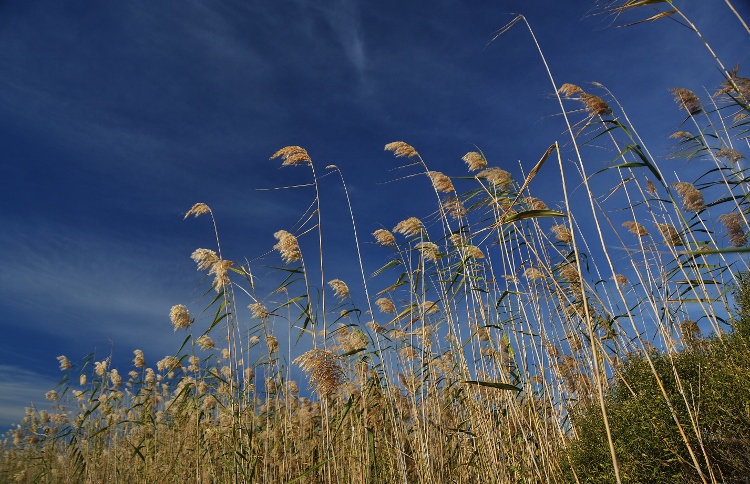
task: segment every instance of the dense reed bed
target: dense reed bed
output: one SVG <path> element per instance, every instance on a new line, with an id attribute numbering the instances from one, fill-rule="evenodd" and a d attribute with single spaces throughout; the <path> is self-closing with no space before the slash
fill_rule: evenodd
<path id="1" fill-rule="evenodd" d="M 0 482 L 29 482 L 735 482 L 750 475 L 750 293 L 746 255 L 750 185 L 745 181 L 750 81 L 715 59 L 724 76 L 710 95 L 700 96 L 684 88 L 674 88 L 675 118 L 684 117 L 683 129 L 673 134 L 676 157 L 698 160 L 708 168 L 694 180 L 683 180 L 664 171 L 612 93 L 602 85 L 559 84 L 549 75 L 569 132 L 539 148 L 539 159 L 524 163 L 524 179 L 516 180 L 479 150 L 456 160 L 453 177 L 434 170 L 413 146 L 399 140 L 384 146 L 399 162 L 399 180 L 434 197 L 434 212 L 401 220 L 382 220 L 389 228 L 362 235 L 351 212 L 351 239 L 359 254 L 363 243 L 379 245 L 382 267 L 369 275 L 360 256 L 345 282 L 325 272 L 325 206 L 321 207 L 318 180 L 323 172 L 345 179 L 336 166 L 320 166 L 303 147 L 284 147 L 271 157 L 291 169 L 310 171 L 311 204 L 294 227 L 279 227 L 270 252 L 251 262 L 223 259 L 216 222 L 217 247 L 196 249 L 191 258 L 206 273 L 204 307 L 199 316 L 176 304 L 169 315 L 179 338 L 176 352 L 157 361 L 135 349 L 132 368 L 120 371 L 93 354 L 75 363 L 60 355 L 61 385 L 46 395 L 50 408 L 28 408 L 26 418 L 6 436 L 0 449 Z M 592 143 L 616 153 L 608 167 L 594 171 L 585 158 Z M 560 177 L 560 191 L 552 201 L 534 192 L 535 178 Z M 277 266 L 270 282 L 258 283 L 254 269 L 260 264 Z M 214 217 L 210 207 L 198 202 L 185 216 Z M 670 1 L 666 5 L 661 17 L 683 15 Z M 623 11 L 649 2 L 630 2 L 612 8 Z M 528 23 L 520 16 L 498 33 Z"/>

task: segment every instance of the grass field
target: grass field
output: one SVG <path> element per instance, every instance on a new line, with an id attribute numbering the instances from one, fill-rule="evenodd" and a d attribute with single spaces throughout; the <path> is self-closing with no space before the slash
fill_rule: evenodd
<path id="1" fill-rule="evenodd" d="M 722 62 L 705 43 L 718 68 L 716 91 L 704 96 L 680 87 L 672 90 L 675 117 L 685 121 L 673 136 L 675 158 L 699 161 L 706 170 L 691 181 L 664 172 L 619 103 L 604 85 L 578 86 L 549 79 L 569 131 L 552 134 L 522 178 L 517 180 L 477 149 L 457 161 L 465 175 L 451 177 L 433 170 L 416 148 L 401 140 L 386 144 L 408 185 L 434 196 L 434 212 L 425 217 L 381 222 L 392 229 L 360 234 L 351 211 L 352 243 L 380 245 L 381 268 L 368 275 L 361 258 L 351 262 L 352 280 L 331 279 L 325 271 L 323 233 L 326 222 L 318 191 L 318 179 L 324 172 L 345 178 L 336 166 L 319 166 L 303 147 L 286 146 L 270 157 L 283 165 L 310 173 L 311 204 L 296 227 L 273 231 L 277 243 L 264 258 L 278 267 L 270 281 L 258 284 L 251 262 L 224 260 L 218 234 L 216 247 L 196 249 L 191 258 L 206 275 L 203 324 L 184 305 L 173 306 L 170 316 L 177 335 L 176 352 L 156 362 L 136 348 L 132 368 L 119 370 L 93 355 L 74 362 L 60 355 L 63 382 L 46 395 L 50 408 L 31 408 L 0 446 L 1 482 L 655 482 L 741 482 L 750 476 L 750 282 L 747 253 L 750 184 L 745 181 L 750 123 L 750 80 Z M 534 188 L 536 176 L 559 177 L 562 205 L 550 207 Z M 700 35 L 697 27 L 671 2 L 628 2 L 608 8 L 628 10 L 655 3 Z M 604 169 L 592 170 L 586 153 L 604 146 L 616 155 Z M 210 207 L 198 202 L 185 216 L 214 218 Z M 520 16 L 499 32 L 532 27 Z M 292 367 L 301 369 L 307 381 L 294 380 Z M 262 295 L 255 288 L 272 286 Z"/>

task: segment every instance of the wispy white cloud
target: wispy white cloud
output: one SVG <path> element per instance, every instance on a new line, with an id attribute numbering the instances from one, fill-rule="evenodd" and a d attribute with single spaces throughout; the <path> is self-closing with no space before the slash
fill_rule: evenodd
<path id="1" fill-rule="evenodd" d="M 20 367 L 11 365 L 0 365 L 0 433 L 21 421 L 25 413 L 25 408 L 34 404 L 39 409 L 47 409 L 49 405 L 44 396 L 47 391 L 54 389 L 58 382 L 48 377 Z"/>

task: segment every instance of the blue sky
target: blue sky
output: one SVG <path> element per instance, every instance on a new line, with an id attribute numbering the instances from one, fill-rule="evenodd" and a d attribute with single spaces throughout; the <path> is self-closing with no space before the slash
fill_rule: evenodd
<path id="1" fill-rule="evenodd" d="M 615 29 L 611 17 L 592 15 L 593 0 L 366 2 L 349 0 L 205 1 L 155 2 L 140 0 L 113 2 L 0 1 L 0 251 L 3 255 L 0 276 L 0 429 L 19 419 L 31 399 L 38 399 L 60 379 L 55 357 L 63 353 L 74 361 L 94 351 L 102 357 L 111 354 L 123 374 L 135 348 L 143 349 L 151 363 L 176 349 L 182 339 L 173 335 L 168 315 L 172 304 L 194 304 L 204 290 L 189 254 L 198 247 L 215 247 L 209 220 L 181 220 L 194 202 L 206 202 L 215 212 L 226 257 L 233 260 L 254 259 L 272 248 L 274 231 L 290 228 L 312 200 L 310 191 L 259 191 L 255 189 L 309 182 L 308 170 L 285 168 L 267 158 L 284 145 L 305 146 L 318 167 L 336 163 L 346 177 L 360 232 L 364 235 L 410 216 L 424 216 L 433 210 L 428 190 L 417 190 L 413 181 L 390 183 L 397 163 L 382 146 L 399 139 L 414 145 L 433 169 L 457 176 L 466 174 L 461 156 L 479 146 L 491 161 L 520 177 L 519 161 L 527 170 L 553 141 L 566 139 L 548 79 L 527 30 L 519 24 L 487 47 L 494 32 L 522 12 L 533 27 L 558 84 L 600 82 L 613 91 L 658 155 L 667 154 L 670 135 L 683 119 L 666 89 L 683 86 L 700 93 L 721 83 L 721 76 L 695 35 L 671 21 Z M 739 62 L 750 69 L 750 37 L 722 0 L 680 3 L 729 68 Z M 341 186 L 330 176 L 321 181 L 331 277 L 357 276 L 355 254 Z M 536 194 L 560 185 L 552 170 L 536 179 Z M 373 272 L 386 256 L 365 245 L 366 271 Z M 748 3 L 735 1 L 740 14 L 750 20 Z M 614 24 L 653 14 L 647 9 Z M 613 155 L 604 152 L 594 163 L 604 165 Z M 684 169 L 682 161 L 672 161 L 671 170 Z"/>

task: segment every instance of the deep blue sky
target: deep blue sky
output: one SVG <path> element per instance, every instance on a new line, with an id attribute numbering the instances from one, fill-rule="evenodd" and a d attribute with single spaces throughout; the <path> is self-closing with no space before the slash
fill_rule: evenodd
<path id="1" fill-rule="evenodd" d="M 227 259 L 252 259 L 271 249 L 274 231 L 290 228 L 310 202 L 312 193 L 304 190 L 267 192 L 254 189 L 309 182 L 307 168 L 282 168 L 268 157 L 286 144 L 306 147 L 320 171 L 328 164 L 338 164 L 347 180 L 362 237 L 382 226 L 389 228 L 408 216 L 424 216 L 434 209 L 427 182 L 410 181 L 387 184 L 397 163 L 383 145 L 401 139 L 415 146 L 432 168 L 450 175 L 466 175 L 461 156 L 478 145 L 491 161 L 520 177 L 519 161 L 528 169 L 552 142 L 565 139 L 564 127 L 545 72 L 527 30 L 520 24 L 485 48 L 494 31 L 512 19 L 511 11 L 527 15 L 558 83 L 602 82 L 617 95 L 635 124 L 662 156 L 682 117 L 667 88 L 713 89 L 722 80 L 698 37 L 669 20 L 622 29 L 613 28 L 611 18 L 590 15 L 594 0 L 371 2 L 343 0 L 254 2 L 245 0 L 219 0 L 98 2 L 77 0 L 5 0 L 0 2 L 0 321 L 0 430 L 22 416 L 23 408 L 53 386 L 60 375 L 55 357 L 63 353 L 74 361 L 95 350 L 101 358 L 111 354 L 124 375 L 135 348 L 143 349 L 151 363 L 174 351 L 182 339 L 173 335 L 168 316 L 171 305 L 185 303 L 196 309 L 201 277 L 188 255 L 197 247 L 215 247 L 209 219 L 181 220 L 194 202 L 206 202 L 216 214 Z M 739 62 L 750 68 L 750 38 L 722 0 L 679 2 L 729 67 Z M 356 262 L 341 186 L 331 177 L 321 180 L 329 251 L 328 274 L 356 282 Z M 560 184 L 553 169 L 536 180 L 536 194 Z M 373 272 L 386 256 L 366 246 L 366 270 Z M 748 2 L 737 0 L 734 5 L 750 20 Z M 609 152 L 593 163 L 612 160 Z M 635 17 L 652 15 L 645 9 Z"/>

